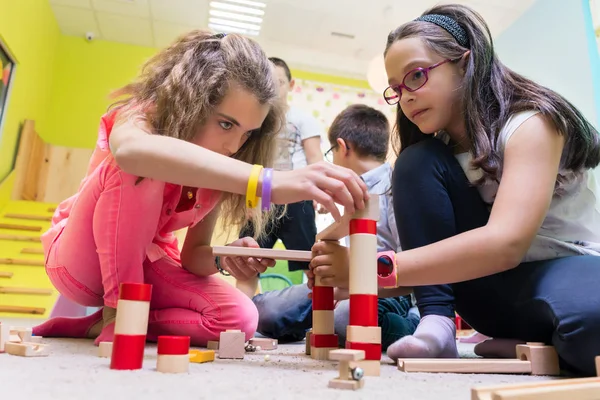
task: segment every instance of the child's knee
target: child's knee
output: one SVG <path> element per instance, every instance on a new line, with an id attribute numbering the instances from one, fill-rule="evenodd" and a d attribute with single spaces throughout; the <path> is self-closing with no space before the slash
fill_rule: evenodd
<path id="1" fill-rule="evenodd" d="M 237 321 L 238 329 L 245 333 L 246 341 L 253 337 L 256 332 L 258 324 L 259 316 L 258 310 L 254 304 L 250 299 L 243 295 L 244 300 L 238 303 L 239 309 L 237 315 L 238 320 Z"/>

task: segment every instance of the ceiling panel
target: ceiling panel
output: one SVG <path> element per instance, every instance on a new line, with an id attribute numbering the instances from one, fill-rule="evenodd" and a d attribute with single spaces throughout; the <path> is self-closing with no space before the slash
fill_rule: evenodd
<path id="1" fill-rule="evenodd" d="M 208 18 L 207 19 L 209 4 L 209 0 L 150 0 L 150 6 L 151 14 L 154 20 L 175 23 L 195 27 L 203 27 L 207 26 Z"/>
<path id="2" fill-rule="evenodd" d="M 91 9 L 86 9 L 52 4 L 51 6 L 55 15 L 58 24 L 62 33 L 68 35 L 84 37 L 87 32 L 91 32 L 98 33 L 98 27 L 94 13 Z"/>
<path id="3" fill-rule="evenodd" d="M 102 36 L 105 40 L 114 41 L 130 44 L 149 47 L 154 46 L 154 40 L 150 20 L 121 15 L 100 12 L 96 12 L 100 31 Z"/>
<path id="4" fill-rule="evenodd" d="M 292 45 L 311 47 L 319 45 L 315 41 L 315 34 L 326 21 L 326 15 L 322 13 L 309 10 L 304 7 L 304 4 L 298 3 L 298 5 L 281 2 L 271 2 L 265 10 L 265 14 L 260 36 L 268 40 L 275 41 Z"/>
<path id="5" fill-rule="evenodd" d="M 171 44 L 176 38 L 185 33 L 195 29 L 195 27 L 161 21 L 154 21 L 153 25 L 155 46 L 159 48 L 163 48 Z"/>
<path id="6" fill-rule="evenodd" d="M 148 0 L 92 0 L 93 8 L 97 11 L 109 13 L 144 18 L 150 18 L 150 10 Z"/>
<path id="7" fill-rule="evenodd" d="M 50 0 L 50 3 L 54 5 L 58 5 L 75 7 L 84 8 L 91 8 L 91 0 Z"/>

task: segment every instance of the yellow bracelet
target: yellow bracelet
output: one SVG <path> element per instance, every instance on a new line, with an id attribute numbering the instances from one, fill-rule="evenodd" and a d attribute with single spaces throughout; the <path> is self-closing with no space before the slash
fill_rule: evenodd
<path id="1" fill-rule="evenodd" d="M 258 204 L 258 196 L 256 195 L 259 178 L 261 172 L 263 168 L 261 165 L 253 165 L 250 176 L 248 182 L 246 197 L 246 203 L 248 208 L 255 208 Z"/>

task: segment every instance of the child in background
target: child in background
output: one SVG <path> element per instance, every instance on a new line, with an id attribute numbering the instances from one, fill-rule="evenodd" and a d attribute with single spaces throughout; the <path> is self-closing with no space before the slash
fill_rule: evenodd
<path id="1" fill-rule="evenodd" d="M 223 269 L 239 280 L 265 271 L 275 261 L 226 256 L 216 263 L 210 243 L 216 221 L 221 216 L 225 226 L 242 225 L 250 210 L 255 226 L 262 227 L 270 215 L 255 207 L 261 196 L 265 207 L 313 199 L 323 204 L 339 219 L 335 201 L 352 208 L 363 208 L 367 188 L 352 171 L 321 162 L 299 170 L 269 173 L 261 167 L 271 165 L 276 135 L 285 119 L 277 101 L 277 88 L 272 65 L 256 42 L 239 35 L 212 34 L 193 30 L 149 60 L 138 80 L 117 92 L 123 98 L 102 118 L 97 145 L 78 193 L 61 203 L 53 217 L 52 226 L 42 237 L 46 258 L 46 270 L 52 282 L 62 295 L 81 305 L 104 308 L 84 318 L 54 318 L 34 328 L 35 336 L 96 338 L 96 343 L 113 340 L 115 314 L 120 282 L 152 283 L 148 338 L 155 341 L 158 335 L 189 335 L 193 345 L 204 346 L 208 340 L 217 340 L 221 331 L 238 328 L 249 338 L 254 334 L 258 318 L 256 307 L 245 295 L 214 274 Z M 189 226 L 181 254 L 173 232 Z M 258 247 L 254 238 L 245 237 L 233 242 L 234 246 Z"/>
<path id="2" fill-rule="evenodd" d="M 364 105 L 354 105 L 347 108 L 336 117 L 329 130 L 328 136 L 331 147 L 326 156 L 331 155 L 333 163 L 350 169 L 361 175 L 370 193 L 380 195 L 380 218 L 377 224 L 378 251 L 392 250 L 397 252 L 401 249 L 392 207 L 390 186 L 392 171 L 391 166 L 385 161 L 388 153 L 389 141 L 389 125 L 385 116 L 379 111 Z M 306 285 L 302 284 L 254 296 L 253 300 L 259 311 L 258 333 L 283 341 L 297 341 L 303 339 L 307 330 L 312 327 L 312 301 L 308 298 L 310 291 Z M 402 337 L 413 333 L 419 321 L 418 311 L 412 305 L 410 296 L 380 298 L 378 303 L 379 317 L 379 324 L 382 328 L 382 346 L 384 350 L 392 343 Z M 335 309 L 335 331 L 339 338 L 340 345 L 344 346 L 349 318 L 349 302 L 347 298 L 338 302 Z"/>
<path id="3" fill-rule="evenodd" d="M 600 161 L 600 138 L 596 130 L 573 105 L 556 93 L 508 69 L 496 57 L 488 27 L 479 15 L 466 6 L 443 4 L 390 32 L 385 53 L 385 64 L 390 86 L 383 94 L 389 104 L 398 104 L 396 128 L 401 147 L 392 182 L 395 215 L 404 251 L 392 256 L 398 285 L 413 286 L 422 318 L 415 334 L 401 339 L 387 350 L 390 357 L 457 357 L 454 319 L 456 311 L 475 331 L 498 339 L 484 342 L 476 349 L 481 355 L 514 354 L 516 341 L 548 343 L 556 348 L 562 368 L 584 375 L 595 375 L 594 357 L 600 353 L 600 187 L 597 167 Z M 327 254 L 310 264 L 315 275 L 328 276 L 322 283 L 347 286 L 343 263 L 334 266 Z M 312 251 L 319 251 L 323 245 L 317 242 Z"/>

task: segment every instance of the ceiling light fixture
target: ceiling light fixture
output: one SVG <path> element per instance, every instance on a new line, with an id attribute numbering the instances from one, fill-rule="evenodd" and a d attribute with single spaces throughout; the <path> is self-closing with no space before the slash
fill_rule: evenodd
<path id="1" fill-rule="evenodd" d="M 231 32 L 256 36 L 260 34 L 261 26 L 266 5 L 264 2 L 245 0 L 223 0 L 219 1 L 211 1 L 209 12 L 209 28 L 218 32 Z"/>
<path id="2" fill-rule="evenodd" d="M 250 30 L 228 26 L 221 25 L 217 24 L 208 24 L 209 28 L 214 30 L 215 31 L 223 32 L 236 33 L 248 35 L 258 36 L 259 35 L 259 31 Z"/>
<path id="3" fill-rule="evenodd" d="M 210 3 L 210 7 L 214 9 L 218 9 L 237 12 L 242 13 L 263 16 L 265 11 L 254 8 L 244 6 L 240 6 L 232 4 L 214 1 Z"/>
<path id="4" fill-rule="evenodd" d="M 253 24 L 242 22 L 237 21 L 233 21 L 225 19 L 211 17 L 210 19 L 209 17 L 209 23 L 218 25 L 229 26 L 243 29 L 254 30 L 258 31 L 261 28 L 260 25 Z"/>
<path id="5" fill-rule="evenodd" d="M 210 16 L 218 17 L 241 21 L 257 23 L 259 24 L 262 23 L 263 19 L 259 17 L 250 16 L 242 14 L 235 13 L 217 10 L 209 10 Z"/>

